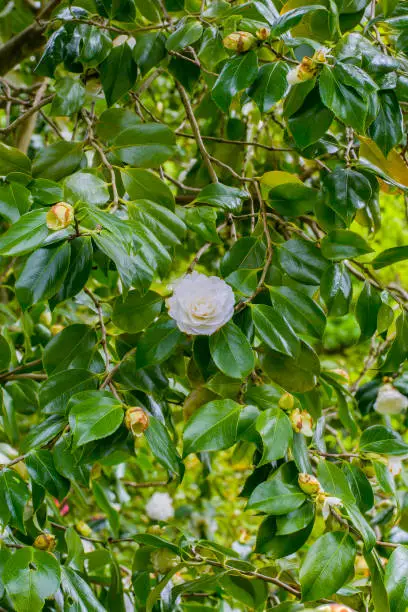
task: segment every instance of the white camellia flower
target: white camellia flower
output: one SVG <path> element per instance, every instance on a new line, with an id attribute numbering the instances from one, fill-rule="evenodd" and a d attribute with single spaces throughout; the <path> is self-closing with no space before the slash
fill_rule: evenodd
<path id="1" fill-rule="evenodd" d="M 166 521 L 174 517 L 174 510 L 171 496 L 167 493 L 155 492 L 150 498 L 147 503 L 145 508 L 147 516 L 154 521 Z"/>
<path id="2" fill-rule="evenodd" d="M 228 321 L 232 318 L 234 311 L 234 295 L 230 286 L 223 280 L 215 276 L 207 276 L 194 271 L 173 284 L 174 293 L 167 301 L 170 316 L 175 320 L 180 330 L 191 335 L 212 335 Z"/>
<path id="3" fill-rule="evenodd" d="M 391 415 L 398 414 L 405 410 L 408 406 L 408 398 L 402 394 L 391 384 L 387 383 L 380 388 L 377 397 L 374 408 L 378 413 Z"/>
<path id="4" fill-rule="evenodd" d="M 403 461 L 407 459 L 407 455 L 402 457 L 389 457 L 388 460 L 388 469 L 392 476 L 398 476 L 402 471 L 403 465 Z"/>

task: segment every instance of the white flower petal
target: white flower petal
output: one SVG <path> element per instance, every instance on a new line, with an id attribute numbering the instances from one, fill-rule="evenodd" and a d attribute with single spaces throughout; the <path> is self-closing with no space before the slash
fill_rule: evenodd
<path id="1" fill-rule="evenodd" d="M 174 509 L 172 503 L 172 499 L 168 493 L 164 493 L 156 492 L 150 498 L 147 503 L 145 508 L 147 516 L 154 521 L 166 521 L 174 517 Z"/>
<path id="2" fill-rule="evenodd" d="M 408 406 L 408 398 L 402 394 L 391 384 L 387 383 L 380 388 L 378 394 L 374 407 L 377 412 L 381 414 L 398 414 L 404 411 Z"/>

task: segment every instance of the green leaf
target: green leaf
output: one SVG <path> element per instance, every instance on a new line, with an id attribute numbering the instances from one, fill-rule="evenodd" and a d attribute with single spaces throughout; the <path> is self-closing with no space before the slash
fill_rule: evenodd
<path id="1" fill-rule="evenodd" d="M 225 63 L 212 89 L 212 98 L 223 112 L 227 113 L 234 97 L 238 92 L 249 87 L 256 78 L 258 71 L 258 66 L 257 55 L 253 50 L 248 52 L 238 55 Z"/>
<path id="2" fill-rule="evenodd" d="M 369 524 L 361 512 L 356 504 L 347 504 L 346 502 L 345 507 L 352 523 L 357 530 L 361 535 L 364 545 L 365 551 L 371 551 L 376 544 L 376 535 L 374 531 Z"/>
<path id="3" fill-rule="evenodd" d="M 390 612 L 404 612 L 408 606 L 408 549 L 404 546 L 398 546 L 391 555 L 386 566 L 385 573 L 385 586 L 388 593 L 390 609 Z"/>
<path id="4" fill-rule="evenodd" d="M 101 605 L 90 587 L 81 576 L 69 567 L 61 566 L 61 587 L 65 597 L 66 601 L 72 602 L 72 606 L 75 610 L 79 610 L 82 612 L 105 612 L 106 609 Z"/>
<path id="5" fill-rule="evenodd" d="M 327 12 L 327 8 L 325 6 L 316 4 L 317 5 L 312 4 L 305 6 L 301 6 L 288 11 L 279 17 L 274 23 L 271 29 L 271 33 L 274 37 L 278 37 L 299 24 L 304 16 L 312 12 L 321 11 Z"/>
<path id="6" fill-rule="evenodd" d="M 363 512 L 370 510 L 374 504 L 374 494 L 370 483 L 363 471 L 356 465 L 347 462 L 343 462 L 342 469 L 348 481 L 351 490 L 356 500 L 359 509 Z"/>
<path id="7" fill-rule="evenodd" d="M 145 199 L 150 200 L 164 206 L 174 212 L 175 204 L 174 197 L 168 185 L 155 174 L 149 170 L 137 168 L 126 168 L 121 170 L 121 175 L 124 186 L 131 200 L 141 200 Z"/>
<path id="8" fill-rule="evenodd" d="M 352 295 L 352 284 L 350 276 L 344 265 L 340 264 L 332 264 L 326 271 L 322 277 L 321 284 L 321 295 L 328 309 L 328 314 L 332 316 L 343 316 L 348 313 Z"/>
<path id="9" fill-rule="evenodd" d="M 321 241 L 321 250 L 324 256 L 328 259 L 336 261 L 340 261 L 344 259 L 350 259 L 374 251 L 360 235 L 348 230 L 337 229 L 331 232 Z"/>
<path id="10" fill-rule="evenodd" d="M 9 366 L 11 358 L 11 351 L 10 346 L 6 339 L 3 335 L 0 335 L 0 371 L 3 370 L 7 370 Z"/>
<path id="11" fill-rule="evenodd" d="M 15 285 L 17 298 L 23 309 L 24 310 L 36 303 L 46 300 L 55 294 L 59 289 L 67 273 L 70 260 L 71 247 L 69 241 L 55 246 L 38 249 L 28 259 L 24 268 Z"/>
<path id="12" fill-rule="evenodd" d="M 381 366 L 381 370 L 384 372 L 393 372 L 397 371 L 408 355 L 408 318 L 404 310 L 395 322 L 396 334 L 394 340 L 388 352 L 384 361 Z"/>
<path id="13" fill-rule="evenodd" d="M 345 475 L 341 469 L 334 464 L 329 462 L 328 460 L 323 460 L 318 463 L 317 477 L 325 492 L 329 493 L 333 496 L 340 498 L 345 503 L 351 504 L 355 503 L 355 499 L 350 489 L 350 487 Z"/>
<path id="14" fill-rule="evenodd" d="M 282 458 L 285 454 L 293 436 L 292 426 L 288 417 L 282 410 L 276 407 L 272 407 L 260 413 L 256 421 L 256 429 L 259 433 L 262 439 L 263 449 L 263 454 L 258 466 Z"/>
<path id="15" fill-rule="evenodd" d="M 260 354 L 260 360 L 261 366 L 270 379 L 281 386 L 287 391 L 293 393 L 303 393 L 312 389 L 317 385 L 317 378 L 320 372 L 320 363 L 318 357 L 311 347 L 305 343 L 301 341 L 300 352 L 296 359 L 282 354 L 275 351 L 270 351 Z"/>
<path id="16" fill-rule="evenodd" d="M 374 425 L 364 430 L 361 436 L 359 445 L 360 447 L 360 451 L 366 453 L 374 453 L 395 456 L 400 456 L 406 454 L 408 451 L 408 446 L 397 433 L 390 429 L 381 425 Z"/>
<path id="17" fill-rule="evenodd" d="M 106 100 L 108 106 L 111 106 L 132 88 L 135 82 L 137 74 L 137 67 L 132 54 L 132 50 L 126 42 L 118 46 L 113 47 L 108 57 L 102 63 L 99 67 L 99 72 Z"/>
<path id="18" fill-rule="evenodd" d="M 322 276 L 328 265 L 328 263 L 322 255 L 320 250 L 315 243 L 301 239 L 294 238 L 286 241 L 276 251 L 279 263 L 283 270 L 292 278 L 303 284 L 310 285 L 319 285 Z"/>
<path id="19" fill-rule="evenodd" d="M 108 187 L 102 179 L 90 172 L 80 171 L 68 177 L 64 183 L 64 201 L 74 204 L 80 200 L 85 201 L 91 205 L 102 205 L 108 202 L 110 198 Z"/>
<path id="20" fill-rule="evenodd" d="M 71 397 L 68 404 L 69 416 L 69 422 L 73 435 L 73 442 L 75 447 L 81 446 L 91 441 L 107 437 L 116 431 L 123 421 L 124 414 L 122 404 L 110 392 L 94 391 L 83 391 Z"/>
<path id="21" fill-rule="evenodd" d="M 0 143 L 0 175 L 5 176 L 12 172 L 20 172 L 26 174 L 31 174 L 31 161 L 25 154 L 18 149 L 10 146 L 4 143 Z"/>
<path id="22" fill-rule="evenodd" d="M 73 368 L 87 368 L 89 363 L 97 341 L 96 333 L 92 328 L 82 324 L 75 324 L 66 327 L 51 340 L 47 345 L 44 351 L 43 358 L 44 367 L 48 375 L 55 374 Z"/>
<path id="23" fill-rule="evenodd" d="M 118 108 L 109 108 L 101 114 L 96 125 L 96 133 L 99 138 L 110 143 L 114 140 L 119 133 L 131 127 L 140 125 L 141 121 L 139 117 L 135 113 L 128 109 Z"/>
<path id="24" fill-rule="evenodd" d="M 300 183 L 287 183 L 279 185 L 270 190 L 268 199 L 272 208 L 281 214 L 290 217 L 295 217 L 304 214 L 313 210 L 318 194 L 318 192 Z"/>
<path id="25" fill-rule="evenodd" d="M 34 427 L 32 427 L 29 433 L 24 440 L 21 446 L 21 451 L 26 452 L 34 448 L 40 447 L 46 444 L 61 432 L 67 424 L 66 418 L 59 414 L 55 414 L 47 418 L 42 422 Z"/>
<path id="26" fill-rule="evenodd" d="M 390 607 L 387 592 L 384 583 L 384 572 L 382 563 L 376 551 L 372 550 L 370 553 L 363 555 L 368 566 L 370 572 L 373 608 L 375 612 L 390 612 Z"/>
<path id="27" fill-rule="evenodd" d="M 297 146 L 303 149 L 317 142 L 325 135 L 331 124 L 333 119 L 333 114 L 323 103 L 321 99 L 318 87 L 315 87 L 305 98 L 302 105 L 288 117 L 288 128 Z"/>
<path id="28" fill-rule="evenodd" d="M 111 150 L 120 161 L 133 166 L 146 167 L 157 167 L 169 158 L 174 153 L 175 147 L 175 138 L 173 132 L 165 125 L 157 123 L 145 123 L 135 127 L 130 127 L 119 133 L 113 142 Z"/>
<path id="29" fill-rule="evenodd" d="M 199 237 L 208 242 L 217 243 L 221 242 L 216 229 L 217 211 L 213 208 L 202 206 L 203 207 L 188 208 L 179 206 L 176 213 L 181 217 L 187 227 L 197 234 Z"/>
<path id="30" fill-rule="evenodd" d="M 108 56 L 112 48 L 112 41 L 109 35 L 98 27 L 85 24 L 80 24 L 77 29 L 79 32 L 81 38 L 80 51 L 78 58 L 80 62 L 88 67 L 96 67 Z"/>
<path id="31" fill-rule="evenodd" d="M 344 80 L 344 74 L 337 66 L 331 67 L 324 65 L 319 80 L 319 89 L 321 98 L 323 102 L 334 114 L 339 119 L 356 130 L 359 133 L 364 134 L 366 127 L 369 109 L 367 100 L 363 96 L 364 92 L 361 87 L 357 90 L 353 87 L 346 84 Z"/>
<path id="32" fill-rule="evenodd" d="M 382 303 L 379 291 L 373 287 L 373 286 L 370 282 L 366 281 L 362 290 L 357 300 L 355 308 L 355 315 L 361 331 L 360 341 L 372 337 L 377 328 L 377 319 L 380 309 Z"/>
<path id="33" fill-rule="evenodd" d="M 217 367 L 225 374 L 233 378 L 244 378 L 254 369 L 255 363 L 254 355 L 251 346 L 246 337 L 236 324 L 231 321 L 222 327 L 210 337 L 209 345 L 211 355 Z"/>
<path id="34" fill-rule="evenodd" d="M 87 236 L 83 236 L 70 242 L 71 248 L 71 252 L 68 270 L 61 286 L 58 292 L 50 301 L 51 309 L 56 304 L 74 296 L 81 291 L 86 283 L 91 272 L 93 261 L 93 250 L 91 238 Z"/>
<path id="35" fill-rule="evenodd" d="M 193 452 L 222 450 L 232 446 L 236 441 L 239 416 L 243 406 L 229 399 L 223 399 L 210 402 L 196 410 L 186 424 L 183 435 L 183 451 L 184 457 Z"/>
<path id="36" fill-rule="evenodd" d="M 381 150 L 387 158 L 389 152 L 397 145 L 401 142 L 404 132 L 403 115 L 396 95 L 393 90 L 379 91 L 379 99 L 380 105 L 379 112 L 368 130 L 368 134 Z"/>
<path id="37" fill-rule="evenodd" d="M 42 244 L 49 233 L 46 223 L 46 209 L 38 209 L 27 213 L 19 218 L 17 222 L 12 225 L 0 238 L 0 254 L 12 256 L 25 254 L 34 249 Z"/>
<path id="38" fill-rule="evenodd" d="M 260 339 L 268 345 L 272 349 L 276 351 L 295 358 L 300 352 L 300 342 L 292 327 L 285 318 L 277 310 L 270 306 L 261 304 L 255 304 L 251 306 L 252 317 L 256 331 Z"/>
<path id="39" fill-rule="evenodd" d="M 392 264 L 408 259 L 408 246 L 397 246 L 399 247 L 394 247 L 384 250 L 380 254 L 376 256 L 372 262 L 373 268 L 377 270 Z"/>
<path id="40" fill-rule="evenodd" d="M 203 188 L 195 199 L 194 203 L 203 203 L 220 208 L 222 210 L 229 212 L 237 213 L 241 210 L 243 201 L 248 198 L 248 193 L 244 190 L 228 186 L 221 183 L 212 183 Z"/>
<path id="41" fill-rule="evenodd" d="M 174 443 L 171 439 L 167 430 L 161 422 L 150 414 L 149 421 L 149 426 L 144 433 L 146 439 L 151 451 L 158 461 L 162 465 L 168 470 L 171 475 L 176 475 L 181 480 L 184 473 L 184 466 Z"/>
<path id="42" fill-rule="evenodd" d="M 256 543 L 256 552 L 266 554 L 269 559 L 279 559 L 292 554 L 298 550 L 305 544 L 309 537 L 313 528 L 314 519 L 313 508 L 310 502 L 306 502 L 298 509 L 285 516 L 272 517 L 272 516 L 267 517 L 261 524 L 258 531 Z M 311 515 L 306 526 L 295 530 L 287 534 L 281 535 L 278 527 L 279 523 L 284 524 L 287 519 L 299 513 L 303 513 L 306 507 L 310 513 L 310 508 L 312 508 Z"/>
<path id="43" fill-rule="evenodd" d="M 136 38 L 136 44 L 133 50 L 133 57 L 143 76 L 144 75 L 153 68 L 158 66 L 162 59 L 166 56 L 165 37 L 162 32 L 145 32 L 137 35 Z"/>
<path id="44" fill-rule="evenodd" d="M 28 472 L 32 481 L 44 488 L 54 497 L 60 501 L 67 495 L 70 485 L 69 481 L 59 474 L 56 469 L 54 463 L 53 456 L 49 450 L 34 450 L 29 453 L 25 460 Z"/>
<path id="45" fill-rule="evenodd" d="M 349 226 L 358 210 L 363 209 L 372 198 L 372 190 L 370 182 L 362 173 L 347 168 L 335 167 L 337 168 L 324 179 L 324 187 L 327 205 L 338 215 L 339 215 L 346 225 Z"/>
<path id="46" fill-rule="evenodd" d="M 337 532 L 323 534 L 308 550 L 300 570 L 300 580 L 302 591 L 302 600 L 307 601 L 313 601 L 322 598 L 330 597 L 343 586 L 353 570 L 356 553 L 356 546 L 354 540 L 348 533 Z"/>
<path id="47" fill-rule="evenodd" d="M 302 334 L 309 335 L 316 338 L 322 338 L 326 324 L 326 318 L 324 313 L 320 306 L 312 299 L 304 293 L 288 287 L 282 286 L 280 287 L 274 287 L 270 288 L 270 294 L 272 305 L 288 322 L 297 333 Z"/>
<path id="48" fill-rule="evenodd" d="M 16 609 L 20 612 L 40 612 L 43 608 L 46 599 L 52 597 L 58 589 L 60 584 L 60 565 L 52 554 L 28 546 L 16 551 L 7 562 L 4 569 L 3 576 L 6 591 Z"/>
<path id="49" fill-rule="evenodd" d="M 138 333 L 148 327 L 160 314 L 163 302 L 162 297 L 158 294 L 151 291 L 143 295 L 136 291 L 130 291 L 124 300 L 120 295 L 115 301 L 112 316 L 112 320 L 115 325 L 120 328 L 131 333 Z"/>
<path id="50" fill-rule="evenodd" d="M 136 15 L 136 6 L 134 0 L 96 0 L 96 4 L 100 13 L 104 16 L 119 21 L 129 23 L 134 22 Z"/>
<path id="51" fill-rule="evenodd" d="M 280 536 L 288 535 L 304 529 L 312 523 L 313 523 L 315 515 L 315 505 L 309 500 L 307 500 L 301 507 L 286 515 L 277 517 L 276 522 L 276 533 Z"/>
<path id="52" fill-rule="evenodd" d="M 266 64 L 261 67 L 254 81 L 248 91 L 248 95 L 253 99 L 262 113 L 269 112 L 286 94 L 289 88 L 286 77 L 289 69 L 286 63 L 280 61 Z"/>
<path id="53" fill-rule="evenodd" d="M 69 116 L 79 111 L 83 105 L 85 100 L 85 88 L 80 81 L 74 79 L 69 77 L 65 77 L 56 82 L 56 93 L 51 106 L 50 115 L 58 117 L 63 116 Z"/>
<path id="54" fill-rule="evenodd" d="M 0 516 L 5 528 L 8 523 L 23 533 L 27 533 L 24 523 L 24 510 L 27 503 L 30 498 L 30 494 L 28 490 L 27 485 L 18 473 L 11 469 L 5 468 L 0 473 L 0 495 L 1 507 Z"/>
<path id="55" fill-rule="evenodd" d="M 200 22 L 193 20 L 187 20 L 181 19 L 177 24 L 175 30 L 171 33 L 166 42 L 166 49 L 169 51 L 178 51 L 198 41 L 202 35 L 203 27 Z"/>
<path id="56" fill-rule="evenodd" d="M 154 324 L 149 327 L 140 340 L 137 345 L 136 362 L 138 369 L 163 362 L 172 354 L 176 346 L 183 340 L 184 336 L 172 319 L 162 316 Z"/>
<path id="57" fill-rule="evenodd" d="M 13 182 L 0 184 L 0 216 L 4 218 L 11 223 L 16 222 L 22 214 L 26 213 L 30 207 L 32 200 L 32 198 L 29 190 L 21 184 Z"/>
<path id="58" fill-rule="evenodd" d="M 236 241 L 225 255 L 221 261 L 220 267 L 222 275 L 226 277 L 239 268 L 248 269 L 260 269 L 264 266 L 266 249 L 264 243 L 254 237 L 246 236 Z"/>
<path id="59" fill-rule="evenodd" d="M 88 390 L 95 390 L 97 386 L 97 378 L 94 373 L 84 369 L 73 369 L 62 371 L 49 377 L 46 381 L 43 382 L 39 390 L 39 403 L 44 413 L 49 414 L 64 413 L 69 399 L 73 395 L 81 391 Z"/>
<path id="60" fill-rule="evenodd" d="M 262 483 L 255 488 L 248 501 L 247 509 L 261 511 L 278 516 L 287 514 L 295 510 L 301 506 L 306 499 L 305 495 L 296 484 L 288 484 L 276 478 L 272 479 Z"/>
<path id="61" fill-rule="evenodd" d="M 115 537 L 119 537 L 120 516 L 118 510 L 114 508 L 110 500 L 107 487 L 101 486 L 103 485 L 98 482 L 95 478 L 92 482 L 92 491 L 96 502 L 99 507 L 106 515 L 111 529 Z"/>
<path id="62" fill-rule="evenodd" d="M 34 158 L 33 165 L 33 176 L 58 181 L 71 174 L 76 171 L 79 167 L 83 158 L 83 143 L 60 141 L 45 147 L 41 148 Z"/>

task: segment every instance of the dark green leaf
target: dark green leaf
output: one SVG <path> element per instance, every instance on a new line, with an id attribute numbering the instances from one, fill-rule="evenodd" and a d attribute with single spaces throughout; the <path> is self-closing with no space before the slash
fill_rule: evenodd
<path id="1" fill-rule="evenodd" d="M 350 276 L 346 268 L 341 264 L 334 264 L 327 269 L 322 278 L 321 285 L 321 295 L 327 306 L 329 315 L 334 316 L 343 316 L 348 313 L 352 295 L 352 285 Z"/>
<path id="2" fill-rule="evenodd" d="M 162 205 L 174 211 L 174 197 L 170 189 L 165 182 L 161 180 L 158 176 L 149 170 L 137 168 L 126 168 L 121 171 L 121 175 L 124 186 L 129 196 L 133 200 L 140 200 L 147 199 Z"/>
<path id="3" fill-rule="evenodd" d="M 132 54 L 132 50 L 126 42 L 118 46 L 113 47 L 108 57 L 102 63 L 99 67 L 99 72 L 106 100 L 108 106 L 111 106 L 132 88 L 135 82 L 137 74 L 137 67 Z"/>
<path id="4" fill-rule="evenodd" d="M 147 73 L 152 68 L 158 66 L 160 62 L 166 55 L 165 41 L 166 40 L 162 32 L 145 32 L 137 35 L 136 40 L 136 44 L 133 50 L 133 58 L 143 75 Z"/>
<path id="5" fill-rule="evenodd" d="M 42 209 L 33 211 L 27 213 L 21 217 L 0 238 L 0 255 L 21 255 L 27 253 L 42 244 L 47 236 L 49 231 L 46 225 L 46 210 Z"/>
<path id="6" fill-rule="evenodd" d="M 73 368 L 86 368 L 91 360 L 91 356 L 97 342 L 96 333 L 92 328 L 82 324 L 75 324 L 66 327 L 49 342 L 44 352 L 43 359 L 44 366 L 49 376 L 50 375 Z"/>
<path id="7" fill-rule="evenodd" d="M 398 247 L 393 247 L 385 250 L 375 257 L 375 258 L 372 262 L 374 269 L 380 269 L 387 266 L 395 263 L 401 261 L 408 259 L 408 246 L 400 246 Z"/>
<path id="8" fill-rule="evenodd" d="M 181 480 L 184 473 L 184 466 L 179 455 L 174 442 L 171 439 L 167 430 L 161 422 L 153 416 L 149 416 L 149 426 L 144 434 L 151 451 L 158 461 L 168 470 L 170 474 L 175 475 Z"/>
<path id="9" fill-rule="evenodd" d="M 210 337 L 210 349 L 211 355 L 217 367 L 225 374 L 233 378 L 242 378 L 248 375 L 253 369 L 255 364 L 254 355 L 250 345 L 246 337 L 236 324 L 230 321 Z"/>
<path id="10" fill-rule="evenodd" d="M 300 342 L 292 327 L 285 318 L 278 310 L 267 305 L 259 304 L 254 304 L 251 308 L 252 316 L 256 331 L 260 339 L 268 345 L 272 349 L 276 351 L 295 358 L 300 352 Z"/>
<path id="11" fill-rule="evenodd" d="M 255 80 L 252 84 L 248 91 L 248 95 L 255 101 L 259 109 L 263 113 L 268 112 L 274 106 L 284 97 L 288 90 L 289 86 L 286 78 L 288 71 L 288 65 L 281 61 L 277 61 L 272 63 L 266 64 L 261 67 Z"/>
<path id="12" fill-rule="evenodd" d="M 163 316 L 158 319 L 144 334 L 137 346 L 136 361 L 138 369 L 151 365 L 158 364 L 165 360 L 171 355 L 175 348 L 183 339 L 183 335 L 179 330 L 176 324 L 173 320 Z"/>
<path id="13" fill-rule="evenodd" d="M 339 229 L 331 232 L 322 240 L 321 246 L 321 250 L 325 258 L 332 260 L 337 261 L 345 259 L 350 259 L 374 251 L 359 234 L 346 230 Z"/>
<path id="14" fill-rule="evenodd" d="M 401 142 L 404 131 L 403 119 L 402 112 L 395 93 L 391 90 L 379 92 L 380 109 L 375 119 L 368 129 L 368 133 L 384 154 L 387 157 L 392 148 Z"/>
<path id="15" fill-rule="evenodd" d="M 47 450 L 36 450 L 29 453 L 25 460 L 28 472 L 33 482 L 43 487 L 54 497 L 60 501 L 67 495 L 70 485 L 69 481 L 59 474 L 55 467 L 52 453 Z"/>
<path id="16" fill-rule="evenodd" d="M 193 20 L 186 20 L 182 19 L 177 24 L 175 30 L 171 33 L 166 42 L 166 47 L 168 51 L 178 51 L 196 42 L 202 36 L 203 28 L 200 22 Z"/>
<path id="17" fill-rule="evenodd" d="M 296 359 L 281 354 L 274 351 L 265 352 L 260 355 L 260 362 L 263 369 L 270 378 L 289 392 L 303 393 L 314 388 L 317 383 L 317 378 L 320 372 L 320 363 L 316 354 L 310 346 L 303 342 L 301 342 L 300 352 Z"/>
<path id="18" fill-rule="evenodd" d="M 327 205 L 349 226 L 358 210 L 364 208 L 371 199 L 372 195 L 372 188 L 370 182 L 362 173 L 346 168 L 336 167 L 336 169 L 325 178 L 324 185 Z"/>
<path id="19" fill-rule="evenodd" d="M 223 400 L 216 400 L 206 404 L 195 411 L 187 423 L 184 430 L 183 439 L 184 447 L 183 452 L 185 456 L 193 452 L 222 450 L 231 447 L 236 441 L 239 416 L 243 406 L 229 399 Z"/>
<path id="20" fill-rule="evenodd" d="M 27 485 L 18 473 L 11 469 L 3 469 L 0 473 L 0 490 L 1 512 L 1 519 L 5 527 L 9 523 L 23 533 L 26 533 L 23 516 L 25 507 L 30 497 Z"/>
<path id="21" fill-rule="evenodd" d="M 122 404 L 113 395 L 108 392 L 94 391 L 82 391 L 72 396 L 68 405 L 70 426 L 73 433 L 73 442 L 76 447 L 81 446 L 91 441 L 100 439 L 108 436 L 115 432 L 122 422 L 124 414 Z"/>
<path id="22" fill-rule="evenodd" d="M 76 171 L 80 166 L 83 156 L 82 143 L 60 141 L 41 149 L 34 158 L 33 165 L 33 176 L 58 181 Z"/>
<path id="23" fill-rule="evenodd" d="M 227 112 L 234 97 L 237 93 L 250 86 L 257 76 L 258 70 L 257 54 L 253 51 L 248 51 L 250 52 L 238 55 L 230 60 L 227 60 L 212 90 L 212 97 L 222 111 Z"/>
<path id="24" fill-rule="evenodd" d="M 397 433 L 390 429 L 381 425 L 374 425 L 364 430 L 360 439 L 360 451 L 366 453 L 374 453 L 395 456 L 400 456 L 406 454 L 408 451 L 408 446 Z"/>
<path id="25" fill-rule="evenodd" d="M 360 339 L 364 340 L 372 337 L 376 330 L 377 326 L 377 319 L 381 304 L 381 298 L 377 289 L 375 289 L 371 283 L 367 281 L 364 286 L 358 298 L 355 309 L 355 313 L 357 321 L 360 327 L 361 333 Z"/>
<path id="26" fill-rule="evenodd" d="M 220 208 L 222 210 L 236 213 L 241 210 L 243 200 L 248 198 L 248 193 L 244 190 L 228 186 L 221 183 L 214 183 L 208 185 L 201 190 L 195 201 L 197 203 L 203 203 Z"/>
<path id="27" fill-rule="evenodd" d="M 18 149 L 10 146 L 4 143 L 0 143 L 0 175 L 5 176 L 12 172 L 20 172 L 26 174 L 31 174 L 31 163 L 28 157 Z"/>
<path id="28" fill-rule="evenodd" d="M 125 299 L 118 297 L 115 301 L 112 317 L 114 324 L 118 327 L 126 331 L 133 333 L 138 333 L 146 328 L 159 316 L 163 301 L 160 295 L 151 291 L 143 295 L 136 291 L 130 291 Z"/>
<path id="29" fill-rule="evenodd" d="M 390 609 L 390 612 L 405 612 L 408 605 L 408 549 L 404 546 L 398 546 L 393 552 L 388 561 L 385 571 L 385 586 L 388 593 Z"/>
<path id="30" fill-rule="evenodd" d="M 315 243 L 297 238 L 293 238 L 280 245 L 277 252 L 279 263 L 285 272 L 292 278 L 304 284 L 311 285 L 318 285 L 324 272 L 328 266 L 328 262 L 323 257 L 320 250 Z"/>
<path id="31" fill-rule="evenodd" d="M 260 413 L 256 421 L 256 429 L 259 433 L 262 439 L 263 451 L 262 457 L 258 466 L 268 462 L 280 459 L 284 456 L 291 441 L 293 436 L 293 430 L 288 416 L 278 407 L 272 407 Z"/>
<path id="32" fill-rule="evenodd" d="M 134 166 L 147 167 L 158 166 L 170 157 L 174 152 L 175 139 L 173 133 L 167 126 L 157 123 L 144 123 L 139 126 L 126 129 L 115 138 L 112 146 L 112 150 L 117 158 L 124 163 Z"/>
<path id="33" fill-rule="evenodd" d="M 320 306 L 312 299 L 302 292 L 296 290 L 288 287 L 283 286 L 270 288 L 270 295 L 272 304 L 288 322 L 297 333 L 308 335 L 318 338 L 322 338 L 326 325 L 326 318 L 324 313 Z"/>

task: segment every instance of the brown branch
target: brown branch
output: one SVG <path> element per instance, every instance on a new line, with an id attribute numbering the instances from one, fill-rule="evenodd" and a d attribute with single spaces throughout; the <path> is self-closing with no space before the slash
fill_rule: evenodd
<path id="1" fill-rule="evenodd" d="M 5 43 L 0 49 L 0 75 L 5 75 L 18 64 L 31 55 L 45 44 L 46 40 L 44 34 L 47 24 L 41 22 L 49 17 L 55 8 L 60 4 L 61 0 L 51 0 L 37 16 L 36 21 Z"/>
<path id="2" fill-rule="evenodd" d="M 111 383 L 112 379 L 120 367 L 121 365 L 125 360 L 136 352 L 136 348 L 132 348 L 127 352 L 121 360 L 121 361 L 116 364 L 108 374 L 100 386 L 100 390 L 104 388 Z"/>
<path id="3" fill-rule="evenodd" d="M 199 127 L 192 108 L 188 94 L 182 85 L 176 80 L 176 86 L 178 90 L 193 132 L 198 147 L 208 170 L 212 182 L 217 184 L 218 180 L 217 174 L 214 169 L 209 155 L 204 144 Z"/>
<path id="4" fill-rule="evenodd" d="M 270 151 L 286 152 L 293 151 L 293 149 L 289 148 L 271 146 L 265 145 L 261 143 L 253 141 L 244 141 L 227 139 L 219 137 L 210 136 L 206 136 L 202 135 L 202 139 L 205 141 L 211 141 L 220 143 L 227 144 L 242 146 L 252 146 L 265 149 L 265 150 Z M 183 132 L 176 131 L 175 133 L 177 137 L 178 136 L 191 139 L 195 139 L 194 135 Z"/>
<path id="5" fill-rule="evenodd" d="M 142 482 L 124 481 L 126 480 L 122 481 L 123 484 L 132 488 L 140 489 L 158 487 L 163 487 L 168 485 L 168 481 L 160 481 Z"/>
<path id="6" fill-rule="evenodd" d="M 16 120 L 4 128 L 0 128 L 0 135 L 7 135 L 18 127 L 45 105 L 49 104 L 53 99 L 55 94 L 51 94 L 34 105 L 23 114 L 19 116 Z"/>

